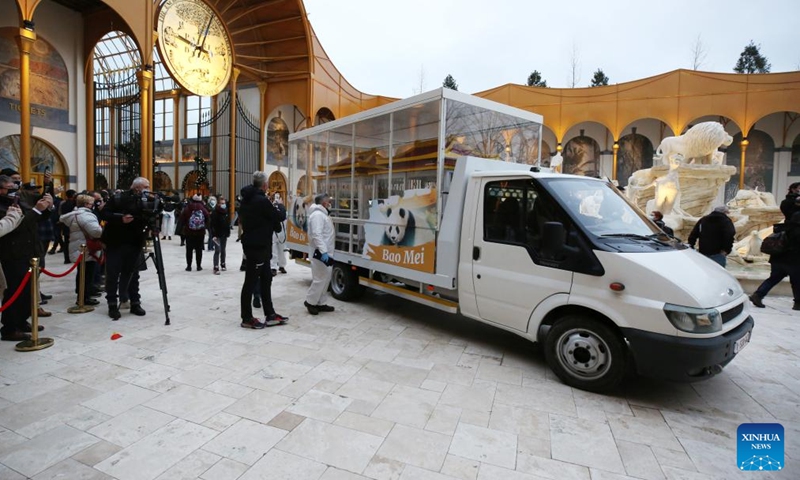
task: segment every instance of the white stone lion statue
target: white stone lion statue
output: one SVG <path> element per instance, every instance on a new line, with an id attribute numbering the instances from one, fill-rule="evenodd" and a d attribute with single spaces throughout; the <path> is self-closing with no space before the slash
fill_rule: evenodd
<path id="1" fill-rule="evenodd" d="M 721 146 L 728 146 L 732 143 L 733 139 L 719 122 L 703 122 L 694 126 L 681 136 L 664 138 L 656 151 L 656 156 L 660 158 L 665 165 L 670 165 L 670 160 L 680 156 L 682 163 L 693 163 L 718 165 L 722 164 L 724 155 L 716 150 Z"/>

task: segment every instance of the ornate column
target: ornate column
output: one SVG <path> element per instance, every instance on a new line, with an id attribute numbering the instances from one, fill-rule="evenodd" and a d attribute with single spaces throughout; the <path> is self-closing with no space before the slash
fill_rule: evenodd
<path id="1" fill-rule="evenodd" d="M 744 189 L 744 179 L 745 173 L 746 153 L 747 147 L 749 143 L 748 139 L 744 137 L 740 144 L 741 148 L 741 153 L 739 175 L 739 188 L 740 190 Z"/>
<path id="2" fill-rule="evenodd" d="M 268 84 L 265 82 L 259 82 L 258 86 L 260 94 L 260 126 L 262 133 L 260 140 L 260 170 L 265 171 L 266 169 L 266 143 L 267 127 L 266 122 L 268 113 L 267 110 L 267 92 Z M 279 166 L 277 170 L 281 170 Z"/>
<path id="3" fill-rule="evenodd" d="M 95 190 L 95 185 L 96 166 L 95 159 L 96 129 L 96 113 L 94 99 L 94 78 L 92 74 L 88 74 L 85 82 L 86 86 L 86 155 L 85 161 L 87 190 Z M 90 53 L 89 64 L 93 64 L 93 54 Z"/>
<path id="4" fill-rule="evenodd" d="M 237 194 L 236 189 L 236 131 L 237 107 L 236 99 L 237 91 L 237 82 L 240 71 L 238 68 L 234 68 L 231 77 L 230 102 L 230 140 L 229 161 L 230 165 L 229 188 L 229 198 L 235 199 Z M 232 220 L 235 212 L 235 200 L 229 203 L 229 215 Z"/>
<path id="5" fill-rule="evenodd" d="M 33 22 L 25 21 L 23 27 L 16 38 L 20 53 L 20 145 L 19 172 L 24 183 L 30 181 L 31 169 L 31 113 L 30 90 L 30 52 L 37 38 L 36 34 L 33 30 Z"/>
<path id="6" fill-rule="evenodd" d="M 140 171 L 140 176 L 150 179 L 152 181 L 153 172 L 152 153 L 152 135 L 153 123 L 151 107 L 152 103 L 150 94 L 153 75 L 152 71 L 146 65 L 143 70 L 137 71 L 137 76 L 140 92 L 140 110 L 141 114 L 140 121 L 141 150 Z"/>

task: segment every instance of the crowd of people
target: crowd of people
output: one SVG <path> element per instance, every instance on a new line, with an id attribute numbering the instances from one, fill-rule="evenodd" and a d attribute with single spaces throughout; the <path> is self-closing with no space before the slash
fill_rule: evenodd
<path id="1" fill-rule="evenodd" d="M 252 184 L 241 189 L 237 218 L 232 222 L 227 198 L 196 194 L 179 202 L 168 197 L 150 192 L 150 182 L 142 176 L 133 180 L 128 190 L 66 191 L 54 188 L 50 175 L 46 173 L 44 185 L 22 184 L 20 173 L 6 168 L 0 174 L 0 287 L 3 291 L 2 340 L 19 341 L 29 339 L 31 309 L 30 282 L 24 281 L 32 259 L 38 257 L 43 268 L 48 255 L 63 254 L 65 264 L 79 263 L 75 283 L 76 304 L 99 305 L 98 297 L 105 295 L 109 317 L 115 321 L 121 319 L 123 310 L 137 316 L 146 316 L 139 290 L 139 272 L 145 265 L 144 248 L 149 235 L 160 236 L 162 240 L 171 241 L 174 234 L 186 249 L 186 271 L 201 271 L 204 249 L 213 250 L 213 274 L 218 275 L 226 270 L 227 244 L 233 229 L 237 226 L 237 242 L 241 242 L 244 256 L 240 270 L 245 272 L 241 296 L 241 327 L 254 329 L 286 324 L 289 317 L 276 313 L 271 294 L 272 277 L 286 273 L 286 210 L 279 194 L 268 194 L 266 173 L 254 172 Z M 312 260 L 313 283 L 306 301 L 307 309 L 313 314 L 335 310 L 325 304 L 324 292 L 328 287 L 333 250 L 333 227 L 325 209 L 325 219 L 312 216 L 312 238 L 327 258 L 322 267 Z M 155 215 L 148 208 L 156 198 L 163 200 Z M 264 321 L 253 315 L 253 308 L 263 308 Z M 329 205 L 329 197 L 318 199 L 317 208 Z M 39 304 L 44 305 L 52 296 L 42 294 Z M 40 308 L 39 317 L 51 316 L 50 312 Z M 85 263 L 78 262 L 85 246 Z M 12 302 L 12 298 L 19 289 L 21 294 Z"/>

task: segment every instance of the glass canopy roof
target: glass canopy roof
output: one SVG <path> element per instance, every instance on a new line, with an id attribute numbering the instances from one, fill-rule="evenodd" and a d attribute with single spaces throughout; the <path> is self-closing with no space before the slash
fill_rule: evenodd
<path id="1" fill-rule="evenodd" d="M 128 35 L 118 30 L 107 34 L 95 45 L 94 52 L 93 69 L 95 81 L 101 83 L 114 83 L 122 79 L 132 76 L 141 65 L 141 59 L 136 45 Z M 156 92 L 168 91 L 179 87 L 165 69 L 156 48 L 154 52 L 154 79 Z"/>

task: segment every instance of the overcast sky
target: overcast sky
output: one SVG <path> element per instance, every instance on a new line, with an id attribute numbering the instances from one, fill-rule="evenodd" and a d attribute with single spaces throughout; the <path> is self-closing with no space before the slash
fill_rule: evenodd
<path id="1" fill-rule="evenodd" d="M 440 87 L 447 74 L 453 75 L 461 92 L 474 93 L 509 83 L 524 84 L 532 70 L 540 71 L 550 87 L 570 87 L 573 50 L 577 53 L 579 80 L 576 86 L 588 86 L 595 70 L 601 68 L 613 84 L 634 80 L 682 68 L 692 69 L 694 46 L 698 35 L 706 54 L 699 70 L 730 73 L 744 47 L 753 39 L 772 65 L 772 72 L 800 70 L 800 0 L 713 0 L 630 1 L 442 0 L 304 0 L 310 20 L 325 50 L 345 78 L 361 92 L 404 98 L 419 92 L 421 82 L 424 91 Z"/>

